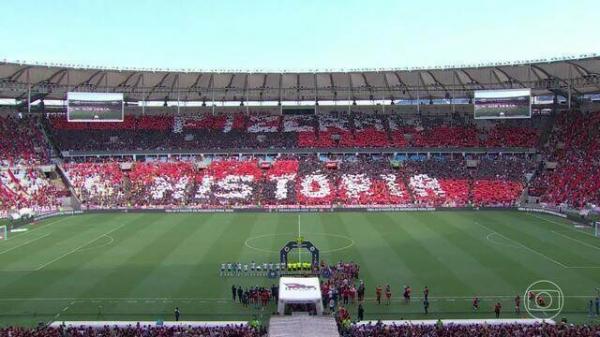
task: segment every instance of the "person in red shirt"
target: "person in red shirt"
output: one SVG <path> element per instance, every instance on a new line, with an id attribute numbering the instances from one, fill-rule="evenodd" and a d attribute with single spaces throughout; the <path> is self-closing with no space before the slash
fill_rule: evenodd
<path id="1" fill-rule="evenodd" d="M 391 302 L 391 298 L 392 294 L 390 284 L 386 285 L 385 296 L 386 294 L 386 303 L 388 306 Z"/>
<path id="2" fill-rule="evenodd" d="M 516 314 L 520 314 L 520 304 L 521 300 L 519 295 L 518 294 L 515 298 L 515 312 Z"/>
<path id="3" fill-rule="evenodd" d="M 429 289 L 426 285 L 423 292 L 424 296 L 424 299 L 427 300 L 428 300 L 429 293 Z"/>
<path id="4" fill-rule="evenodd" d="M 348 291 L 350 291 L 350 295 L 351 303 L 354 304 L 356 299 L 357 291 L 353 284 Z"/>
<path id="5" fill-rule="evenodd" d="M 376 289 L 376 293 L 377 303 L 380 304 L 381 304 L 382 288 L 379 286 L 377 286 Z"/>
<path id="6" fill-rule="evenodd" d="M 344 305 L 348 305 L 349 303 L 350 291 L 348 287 L 347 286 L 342 289 L 342 293 L 343 303 Z"/>
<path id="7" fill-rule="evenodd" d="M 500 314 L 502 306 L 499 302 L 497 302 L 494 307 L 494 309 L 495 315 L 497 319 L 500 317 Z"/>
<path id="8" fill-rule="evenodd" d="M 474 312 L 478 310 L 479 308 L 479 299 L 478 297 L 474 297 L 473 301 L 472 302 L 472 309 Z"/>

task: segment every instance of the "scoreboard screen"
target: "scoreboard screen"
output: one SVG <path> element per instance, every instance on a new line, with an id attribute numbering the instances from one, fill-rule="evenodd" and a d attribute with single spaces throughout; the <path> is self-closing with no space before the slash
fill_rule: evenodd
<path id="1" fill-rule="evenodd" d="M 500 119 L 523 118 L 531 118 L 531 89 L 511 89 L 509 90 L 483 90 L 474 92 L 474 119 Z"/>
<path id="2" fill-rule="evenodd" d="M 69 122 L 122 122 L 124 118 L 124 98 L 123 93 L 102 93 L 80 92 L 67 92 L 67 116 Z"/>

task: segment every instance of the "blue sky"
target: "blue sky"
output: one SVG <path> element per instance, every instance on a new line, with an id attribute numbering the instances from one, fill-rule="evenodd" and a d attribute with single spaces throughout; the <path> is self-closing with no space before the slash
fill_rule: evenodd
<path id="1" fill-rule="evenodd" d="M 1 0 L 0 5 L 1 59 L 107 66 L 250 70 L 257 69 L 274 70 L 339 69 L 451 65 L 508 60 L 520 60 L 600 52 L 600 0 L 573 0 L 435 1 L 273 0 L 169 1 L 133 0 L 58 0 L 52 1 Z"/>

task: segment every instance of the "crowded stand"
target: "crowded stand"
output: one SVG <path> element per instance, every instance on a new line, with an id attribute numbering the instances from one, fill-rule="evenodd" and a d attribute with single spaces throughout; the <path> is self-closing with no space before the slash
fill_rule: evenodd
<path id="1" fill-rule="evenodd" d="M 264 329 L 251 327 L 247 325 L 229 325 L 222 327 L 209 327 L 187 326 L 186 325 L 167 327 L 143 326 L 138 324 L 126 327 L 106 326 L 101 328 L 83 327 L 46 327 L 42 328 L 8 327 L 0 328 L 0 335 L 10 337 L 63 337 L 67 336 L 72 337 L 130 337 L 134 336 L 157 337 L 178 337 L 183 336 L 206 337 L 255 337 L 266 336 Z"/>
<path id="2" fill-rule="evenodd" d="M 577 208 L 582 208 L 589 204 L 600 205 L 600 165 L 598 161 L 600 154 L 600 112 L 572 112 L 563 113 L 558 116 L 549 139 L 542 149 L 545 153 L 546 162 L 556 164 L 540 167 L 530 189 L 530 195 L 538 196 L 543 203 L 556 206 L 562 204 Z"/>
<path id="3" fill-rule="evenodd" d="M 579 337 L 592 337 L 600 335 L 600 325 L 543 324 L 528 325 L 518 324 L 490 325 L 479 324 L 461 325 L 452 324 L 440 325 L 387 325 L 379 323 L 372 323 L 363 325 L 353 325 L 348 329 L 341 331 L 341 337 L 392 337 L 415 336 L 435 336 L 458 337 L 476 336 L 499 337 L 509 336 L 520 337 L 550 336 Z M 243 325 L 243 326 L 209 327 L 191 327 L 187 326 L 169 327 L 149 327 L 145 326 L 88 328 L 67 327 L 51 328 L 40 328 L 10 327 L 0 328 L 1 336 L 20 337 L 98 337 L 102 336 L 121 337 L 139 336 L 152 337 L 175 337 L 179 336 L 216 337 L 253 337 L 266 336 L 266 332 L 262 329 L 258 329 Z"/>
<path id="4" fill-rule="evenodd" d="M 487 325 L 481 324 L 459 325 L 455 324 L 439 325 L 393 325 L 375 324 L 358 325 L 354 325 L 346 331 L 341 332 L 343 337 L 392 337 L 415 336 L 436 336 L 459 337 L 481 336 L 492 337 L 502 337 L 506 336 L 519 337 L 550 336 L 562 336 L 566 337 L 575 336 L 581 337 L 596 336 L 600 335 L 600 326 L 596 325 L 576 325 L 560 324 L 556 325 L 550 324 L 525 325 L 521 324 Z"/>
<path id="5" fill-rule="evenodd" d="M 85 163 L 67 163 L 63 165 L 68 179 L 76 194 L 84 206 L 109 207 L 119 207 L 128 206 L 125 203 L 125 183 L 124 175 L 119 164 L 115 162 L 97 163 L 83 162 Z"/>
<path id="6" fill-rule="evenodd" d="M 241 159 L 224 158 L 200 161 L 166 161 L 136 162 L 125 168 L 116 162 L 96 163 L 67 163 L 65 168 L 77 194 L 87 207 L 112 207 L 128 205 L 135 207 L 221 207 L 356 206 L 393 205 L 399 207 L 462 207 L 470 205 L 483 206 L 513 206 L 524 189 L 524 176 L 532 166 L 526 165 L 527 161 L 511 158 L 482 159 L 479 167 L 468 168 L 466 161 L 440 158 L 395 161 L 383 156 L 360 155 L 346 158 L 289 155 L 265 160 L 250 157 Z"/>
<path id="7" fill-rule="evenodd" d="M 23 209 L 31 209 L 41 213 L 57 209 L 61 206 L 60 198 L 68 194 L 62 185 L 54 184 L 37 169 L 29 167 L 13 167 L 0 170 L 0 210 L 3 214 L 10 211 L 17 211 Z"/>
<path id="8" fill-rule="evenodd" d="M 268 148 L 288 149 L 299 148 L 340 148 L 429 147 L 433 148 L 512 147 L 536 147 L 539 136 L 538 122 L 525 126 L 499 124 L 491 127 L 480 127 L 475 123 L 442 118 L 432 119 L 415 118 L 404 121 L 395 116 L 368 114 L 331 112 L 315 115 L 282 115 L 252 113 L 248 114 L 236 113 L 224 115 L 192 115 L 175 117 L 168 115 L 138 116 L 126 116 L 123 123 L 111 123 L 67 122 L 65 115 L 50 115 L 47 125 L 48 131 L 59 148 L 66 150 L 92 151 L 97 150 L 169 150 L 203 149 L 245 149 Z M 87 142 L 80 142 L 83 136 Z"/>
<path id="9" fill-rule="evenodd" d="M 30 117 L 25 118 L 21 118 L 9 116 L 0 116 L 0 166 L 13 166 L 20 165 L 24 166 L 44 164 L 49 160 L 48 145 L 45 138 L 38 125 L 38 120 Z"/>

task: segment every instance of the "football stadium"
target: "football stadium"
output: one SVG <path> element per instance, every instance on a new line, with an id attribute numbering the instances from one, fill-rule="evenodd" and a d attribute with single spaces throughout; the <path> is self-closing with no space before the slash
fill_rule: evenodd
<path id="1" fill-rule="evenodd" d="M 0 25 L 9 37 L 3 51 L 9 59 L 0 62 L 0 337 L 160 337 L 211 336 L 215 337 L 584 336 L 600 336 L 600 56 L 594 53 L 593 39 L 581 39 L 589 52 L 579 53 L 576 44 L 563 43 L 561 57 L 530 58 L 547 44 L 515 37 L 514 54 L 501 32 L 444 33 L 453 43 L 428 46 L 429 30 L 450 22 L 440 18 L 446 4 L 432 3 L 432 18 L 424 14 L 424 4 L 407 5 L 419 14 L 405 20 L 433 26 L 389 42 L 386 34 L 407 26 L 383 8 L 398 6 L 389 2 L 359 3 L 274 2 L 214 4 L 155 2 L 129 2 L 121 12 L 106 3 L 68 0 L 54 8 L 46 4 L 31 19 L 39 24 L 72 15 L 73 20 L 47 29 L 48 44 L 25 46 L 43 36 L 11 24 L 10 14 L 33 9 L 33 5 L 10 1 L 0 5 L 8 20 Z M 347 34 L 323 22 L 339 23 L 343 14 L 364 24 L 355 37 L 370 36 L 383 24 L 390 29 L 343 58 Z M 582 1 L 564 12 L 554 3 L 538 15 L 558 15 L 575 25 L 564 33 L 574 37 L 584 25 L 600 29 L 595 21 L 576 20 L 599 5 Z M 522 17 L 499 7 L 477 9 L 478 22 L 500 15 L 524 36 L 529 33 Z M 409 43 L 414 36 L 423 41 L 423 51 L 400 53 L 373 56 L 372 46 Z M 435 50 L 457 65 L 421 66 L 429 47 Z M 489 60 L 503 50 L 509 61 L 470 62 L 475 51 Z M 207 40 L 178 50 L 179 41 L 204 34 Z M 267 20 L 282 30 L 255 35 Z M 249 57 L 229 58 L 234 43 Z M 128 45 L 100 34 L 129 35 Z M 501 47 L 490 50 L 484 37 L 497 38 Z M 173 38 L 148 47 L 144 42 L 167 36 Z M 330 49 L 315 48 L 330 37 L 341 42 L 326 41 Z M 192 20 L 196 11 L 207 17 L 203 22 Z M 215 28 L 225 18 L 232 26 Z M 118 21 L 129 12 L 131 22 Z M 474 23 L 457 24 L 473 30 Z M 85 22 L 79 31 L 70 25 Z"/>

